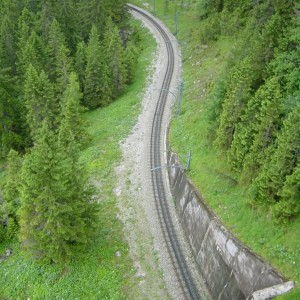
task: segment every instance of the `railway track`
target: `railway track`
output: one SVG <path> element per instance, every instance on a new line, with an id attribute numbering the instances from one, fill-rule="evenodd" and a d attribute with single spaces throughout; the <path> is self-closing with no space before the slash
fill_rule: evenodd
<path id="1" fill-rule="evenodd" d="M 176 279 L 179 284 L 183 294 L 186 299 L 200 300 L 202 299 L 191 275 L 178 238 L 169 210 L 169 206 L 166 199 L 166 193 L 162 168 L 156 168 L 165 164 L 163 156 L 163 138 L 162 125 L 164 112 L 168 94 L 169 93 L 165 92 L 169 90 L 174 70 L 174 50 L 170 39 L 168 35 L 156 20 L 148 14 L 134 6 L 129 5 L 129 8 L 136 13 L 140 15 L 155 26 L 163 39 L 167 50 L 167 66 L 162 85 L 160 90 L 156 107 L 152 123 L 150 147 L 150 163 L 151 169 L 155 169 L 151 174 L 155 203 L 158 214 L 163 236 L 165 241 L 170 258 L 176 274 Z"/>

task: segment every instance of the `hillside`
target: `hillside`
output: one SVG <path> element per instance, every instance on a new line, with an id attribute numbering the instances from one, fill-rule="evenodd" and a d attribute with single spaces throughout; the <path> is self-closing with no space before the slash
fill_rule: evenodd
<path id="1" fill-rule="evenodd" d="M 232 232 L 274 266 L 289 279 L 299 281 L 300 260 L 299 175 L 300 126 L 299 69 L 299 8 L 295 1 L 282 2 L 274 1 L 253 2 L 249 1 L 202 1 L 159 1 L 149 2 L 147 8 L 169 25 L 180 41 L 184 65 L 183 97 L 178 96 L 178 103 L 182 102 L 179 116 L 174 117 L 170 130 L 171 147 L 182 157 L 182 162 L 185 166 L 185 157 L 190 149 L 192 152 L 191 169 L 188 174 L 208 203 Z M 299 295 L 299 288 L 289 296 L 295 300 Z M 143 7 L 142 1 L 136 1 Z"/>

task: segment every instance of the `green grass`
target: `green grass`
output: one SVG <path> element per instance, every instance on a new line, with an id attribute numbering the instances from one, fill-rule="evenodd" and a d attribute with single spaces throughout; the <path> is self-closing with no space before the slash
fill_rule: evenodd
<path id="1" fill-rule="evenodd" d="M 231 170 L 226 158 L 211 147 L 212 138 L 209 129 L 209 123 L 208 112 L 210 108 L 210 102 L 214 100 L 210 93 L 216 86 L 217 82 L 224 80 L 228 65 L 233 63 L 235 55 L 244 41 L 238 36 L 230 37 L 222 37 L 217 41 L 204 46 L 200 44 L 197 29 L 201 24 L 197 15 L 197 4 L 191 4 L 190 8 L 177 6 L 179 13 L 179 30 L 177 36 L 181 45 L 183 61 L 183 74 L 184 86 L 182 107 L 180 116 L 173 119 L 170 130 L 171 146 L 182 158 L 192 149 L 191 169 L 188 174 L 195 185 L 205 198 L 206 202 L 220 218 L 223 222 L 238 238 L 275 267 L 281 273 L 289 279 L 299 282 L 300 278 L 300 218 L 287 226 L 278 226 L 273 223 L 268 213 L 263 207 L 255 210 L 248 204 L 251 198 L 251 191 L 248 187 L 238 183 L 238 177 Z M 156 0 L 155 14 L 165 22 L 174 33 L 174 16 L 176 8 L 175 2 L 169 3 L 169 10 L 165 15 L 164 0 Z M 300 299 L 300 289 L 299 284 L 295 291 L 279 299 Z M 148 9 L 153 13 L 153 1 L 149 1 L 150 5 Z M 143 6 L 144 1 L 135 1 L 138 5 Z M 177 1 L 186 3 L 189 1 Z M 183 158 L 182 164 L 186 163 Z"/>
<path id="2" fill-rule="evenodd" d="M 0 244 L 0 255 L 8 248 L 13 248 L 13 255 L 6 260 L 0 263 L 0 299 L 44 299 L 127 299 L 134 298 L 134 291 L 139 288 L 134 276 L 135 270 L 128 253 L 128 246 L 124 239 L 123 227 L 117 216 L 116 199 L 113 191 L 116 183 L 114 168 L 120 159 L 121 154 L 118 143 L 127 136 L 135 123 L 141 107 L 140 102 L 146 77 L 149 72 L 148 67 L 154 54 L 155 42 L 146 30 L 142 30 L 141 34 L 143 38 L 143 50 L 138 60 L 134 83 L 128 87 L 123 96 L 108 107 L 85 113 L 85 117 L 91 137 L 90 143 L 82 153 L 81 158 L 82 163 L 86 165 L 99 191 L 101 211 L 99 216 L 100 224 L 98 239 L 93 242 L 84 256 L 77 257 L 63 267 L 55 265 L 43 265 L 31 258 L 26 257 L 16 241 L 5 244 Z M 115 255 L 116 251 L 122 252 L 120 258 Z"/>

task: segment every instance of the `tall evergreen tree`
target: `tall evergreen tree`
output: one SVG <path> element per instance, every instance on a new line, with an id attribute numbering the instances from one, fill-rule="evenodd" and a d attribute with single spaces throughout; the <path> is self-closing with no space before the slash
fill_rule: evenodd
<path id="1" fill-rule="evenodd" d="M 273 147 L 273 151 L 269 151 L 269 156 L 265 161 L 261 172 L 255 181 L 256 186 L 258 187 L 257 200 L 262 201 L 269 201 L 271 202 L 279 200 L 281 192 L 289 175 L 293 174 L 294 170 L 299 162 L 300 146 L 300 102 L 298 102 L 297 106 L 292 110 L 283 124 L 283 127 Z"/>
<path id="2" fill-rule="evenodd" d="M 236 125 L 236 128 L 231 146 L 228 153 L 228 158 L 230 162 L 232 167 L 238 172 L 242 172 L 245 157 L 249 152 L 251 146 L 252 146 L 255 133 L 255 124 L 257 120 L 259 109 L 264 97 L 264 88 L 260 88 L 256 93 L 248 102 L 244 113 L 242 114 L 240 123 Z"/>
<path id="3" fill-rule="evenodd" d="M 269 79 L 265 85 L 261 87 L 261 101 L 258 112 L 256 113 L 255 120 L 252 125 L 253 129 L 254 129 L 253 142 L 245 158 L 244 165 L 244 173 L 251 178 L 257 175 L 267 155 L 268 149 L 269 146 L 273 145 L 277 135 L 281 127 L 284 114 L 283 98 L 281 94 L 279 83 L 277 78 L 274 77 Z"/>
<path id="4" fill-rule="evenodd" d="M 2 218 L 2 224 L 5 224 L 6 234 L 6 238 L 11 238 L 14 234 L 15 236 L 18 224 L 17 212 L 20 206 L 19 185 L 20 187 L 20 171 L 22 163 L 22 160 L 20 156 L 15 150 L 11 150 L 7 157 L 7 174 L 3 188 L 3 202 L 0 206 L 0 221 Z"/>
<path id="5" fill-rule="evenodd" d="M 70 0 L 57 0 L 53 2 L 55 17 L 58 21 L 61 26 L 62 31 L 66 39 L 68 48 L 70 49 L 72 54 L 75 54 L 76 50 L 76 46 L 80 37 L 80 31 L 79 22 L 81 19 L 81 14 L 77 14 L 77 7 L 78 1 Z"/>
<path id="6" fill-rule="evenodd" d="M 69 54 L 65 38 L 61 30 L 60 25 L 56 19 L 53 19 L 53 20 L 49 28 L 49 34 L 47 52 L 48 50 L 48 61 L 47 72 L 49 75 L 50 80 L 54 83 L 57 78 L 57 74 L 56 73 L 58 66 L 58 55 L 62 56 L 62 55 L 67 57 Z M 62 54 L 62 49 L 64 50 L 63 52 Z"/>
<path id="7" fill-rule="evenodd" d="M 281 198 L 278 203 L 275 204 L 272 208 L 272 213 L 276 220 L 281 223 L 286 223 L 299 215 L 300 211 L 300 184 L 299 186 L 300 178 L 300 164 L 298 161 L 298 165 L 295 168 L 292 174 L 287 176 L 283 187 L 279 194 Z"/>
<path id="8" fill-rule="evenodd" d="M 26 155 L 22 170 L 21 202 L 20 215 L 20 239 L 24 248 L 32 254 L 42 259 L 59 263 L 63 262 L 79 250 L 73 246 L 84 246 L 89 242 L 95 231 L 96 218 L 97 214 L 96 205 L 91 199 L 91 189 L 90 189 L 83 171 L 78 163 L 78 151 L 76 146 L 76 142 L 70 142 L 67 148 L 61 146 L 48 126 L 46 122 L 44 122 L 31 153 Z"/>
<path id="9" fill-rule="evenodd" d="M 22 150 L 23 139 L 25 138 L 23 130 L 24 126 L 22 125 L 23 119 L 23 115 L 24 107 L 18 102 L 17 95 L 16 82 L 15 78 L 11 77 L 10 72 L 10 68 L 2 68 L 0 71 L 0 145 L 1 147 L 0 156 L 5 156 L 11 148 Z"/>
<path id="10" fill-rule="evenodd" d="M 69 51 L 63 44 L 59 49 L 56 60 L 55 69 L 56 81 L 55 79 L 56 85 L 56 89 L 58 96 L 58 97 L 62 95 L 65 90 L 66 89 L 69 82 L 69 76 L 73 69 L 73 65 L 72 65 L 71 60 L 68 56 Z"/>
<path id="11" fill-rule="evenodd" d="M 293 26 L 290 26 L 287 30 L 284 38 L 281 39 L 280 45 L 275 54 L 275 58 L 270 64 L 269 68 L 272 75 L 278 77 L 283 90 L 286 95 L 299 96 L 300 86 L 299 80 L 300 76 L 300 71 L 299 67 L 300 61 L 300 36 L 299 25 L 295 21 Z M 294 105 L 294 103 L 291 104 Z"/>
<path id="12" fill-rule="evenodd" d="M 229 86 L 222 106 L 222 110 L 221 114 L 219 118 L 219 126 L 216 133 L 216 139 L 215 143 L 219 149 L 229 149 L 233 140 L 233 139 L 237 124 L 241 121 L 241 117 L 249 99 L 251 95 L 251 62 L 249 58 L 245 58 L 233 71 L 230 80 Z"/>
<path id="13" fill-rule="evenodd" d="M 63 146 L 67 147 L 70 142 L 74 140 L 79 146 L 83 144 L 87 141 L 87 134 L 82 117 L 83 109 L 81 105 L 81 100 L 82 96 L 76 74 L 73 71 L 70 75 L 70 81 L 63 95 L 61 102 L 61 116 L 59 136 L 60 142 Z"/>
<path id="14" fill-rule="evenodd" d="M 1 47 L 0 53 L 1 55 L 0 60 L 2 64 L 0 67 L 6 68 L 10 68 L 11 75 L 15 75 L 16 71 L 15 65 L 16 55 L 16 43 L 15 34 L 18 16 L 18 12 L 16 4 L 12 1 L 6 0 L 2 0 L 0 4 L 0 49 Z"/>
<path id="15" fill-rule="evenodd" d="M 75 59 L 74 67 L 76 72 L 77 73 L 81 92 L 84 92 L 84 83 L 86 64 L 86 46 L 84 42 L 80 42 L 79 44 L 78 42 L 77 49 Z"/>
<path id="16" fill-rule="evenodd" d="M 105 0 L 101 1 L 93 0 L 88 1 L 80 0 L 78 4 L 78 13 L 81 17 L 80 20 L 81 34 L 84 40 L 84 41 L 88 41 L 89 33 L 93 25 L 95 25 L 97 29 L 100 36 L 103 37 L 104 32 L 105 28 L 105 22 L 109 16 L 112 18 L 115 24 L 121 26 L 127 18 L 126 7 L 126 2 L 123 0 L 114 0 L 116 1 Z"/>
<path id="17" fill-rule="evenodd" d="M 122 91 L 125 85 L 126 79 L 126 74 L 125 59 L 124 50 L 121 41 L 118 28 L 114 24 L 111 18 L 108 18 L 105 31 L 103 45 L 103 53 L 105 58 L 102 63 L 108 66 L 109 73 L 109 77 L 111 80 L 110 86 L 111 84 L 112 97 L 113 99 L 117 97 Z"/>
<path id="18" fill-rule="evenodd" d="M 17 36 L 17 43 L 18 49 L 19 51 L 25 47 L 29 38 L 30 38 L 31 34 L 31 32 L 36 29 L 35 28 L 36 16 L 30 11 L 25 7 L 22 12 L 18 19 Z"/>
<path id="19" fill-rule="evenodd" d="M 112 94 L 109 75 L 110 74 L 107 63 L 104 61 L 104 57 L 101 48 L 98 31 L 95 25 L 92 28 L 89 41 L 87 48 L 87 63 L 85 75 L 84 105 L 89 108 L 95 108 L 100 106 L 104 106 L 111 102 Z"/>
<path id="20" fill-rule="evenodd" d="M 133 42 L 128 42 L 124 52 L 125 68 L 126 74 L 125 79 L 126 77 L 126 84 L 128 84 L 132 83 L 133 79 L 134 69 L 136 65 L 136 58 L 138 54 L 138 50 L 134 44 Z"/>
<path id="21" fill-rule="evenodd" d="M 19 80 L 21 87 L 24 83 L 23 82 L 25 78 L 26 73 L 29 66 L 30 65 L 35 66 L 33 67 L 39 71 L 43 70 L 45 52 L 44 51 L 44 46 L 43 42 L 39 36 L 34 32 L 36 31 L 32 31 L 28 39 L 23 47 L 19 49 L 18 54 L 17 67 L 17 71 L 19 79 Z M 21 43 L 20 48 L 22 45 Z"/>
<path id="22" fill-rule="evenodd" d="M 54 7 L 54 1 L 52 0 L 46 0 L 48 1 L 43 0 L 38 3 L 38 9 L 37 13 L 39 17 L 38 19 L 37 26 L 39 29 L 39 33 L 43 39 L 43 40 L 47 41 L 49 39 L 50 29 L 52 23 L 54 18 L 55 18 Z"/>
<path id="23" fill-rule="evenodd" d="M 54 96 L 53 85 L 50 83 L 48 77 L 43 70 L 39 75 L 34 67 L 30 65 L 27 71 L 26 78 L 24 86 L 24 100 L 27 110 L 27 122 L 31 132 L 31 137 L 34 138 L 42 124 L 43 120 L 47 120 L 48 126 L 52 129 L 57 128 L 57 117 L 59 114 L 59 107 L 56 99 Z"/>

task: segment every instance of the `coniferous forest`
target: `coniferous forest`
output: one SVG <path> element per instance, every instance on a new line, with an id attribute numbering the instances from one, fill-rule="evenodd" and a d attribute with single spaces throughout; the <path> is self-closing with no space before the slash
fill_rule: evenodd
<path id="1" fill-rule="evenodd" d="M 170 144 L 182 157 L 192 148 L 193 158 L 189 175 L 211 206 L 234 233 L 270 261 L 291 279 L 299 280 L 300 160 L 300 3 L 296 0 L 136 0 L 131 1 L 148 9 L 162 19 L 177 36 L 182 48 L 183 68 L 183 101 L 181 110 L 170 129 Z M 80 153 L 90 141 L 83 114 L 112 104 L 132 84 L 141 38 L 130 24 L 125 0 L 41 0 L 0 0 L 0 156 L 2 167 L 5 171 L 0 198 L 0 243 L 15 240 L 30 257 L 38 258 L 49 266 L 58 265 L 73 258 L 92 241 L 99 226 L 98 205 L 88 172 L 80 162 Z M 103 230 L 103 236 L 108 236 L 113 225 L 107 220 L 111 227 Z M 105 173 L 111 171 L 107 165 L 102 164 Z M 24 298 L 23 285 L 19 296 Z M 104 116 L 99 122 L 108 122 Z M 104 297 L 117 297 L 108 293 Z"/>
<path id="2" fill-rule="evenodd" d="M 180 41 L 183 64 L 183 90 L 178 92 L 178 112 L 170 127 L 170 145 L 178 153 L 182 166 L 186 165 L 186 156 L 191 150 L 192 158 L 188 175 L 197 188 L 205 202 L 237 237 L 268 261 L 288 278 L 299 282 L 300 274 L 300 186 L 299 182 L 300 118 L 300 1 L 204 0 L 168 1 L 160 0 L 150 9 L 166 22 Z M 295 292 L 283 299 L 299 299 L 300 292 L 299 284 Z"/>
<path id="3" fill-rule="evenodd" d="M 84 246 L 91 240 L 97 226 L 97 205 L 93 199 L 94 192 L 86 172 L 79 162 L 79 152 L 89 140 L 81 114 L 85 111 L 106 106 L 114 101 L 132 81 L 132 74 L 137 53 L 136 37 L 128 22 L 128 13 L 123 0 L 111 1 L 84 1 L 78 0 L 56 1 L 39 1 L 29 0 L 19 1 L 3 0 L 0 4 L 0 124 L 1 158 L 7 160 L 7 172 L 0 203 L 0 241 L 11 239 L 17 235 L 23 248 L 32 255 L 46 261 L 60 263 L 73 256 L 75 251 Z"/>
<path id="4" fill-rule="evenodd" d="M 256 206 L 262 204 L 270 207 L 270 212 L 274 220 L 279 223 L 287 223 L 296 219 L 300 212 L 300 187 L 299 183 L 300 149 L 300 55 L 299 4 L 295 1 L 217 1 L 200 1 L 200 17 L 203 21 L 203 28 L 199 30 L 200 40 L 206 43 L 218 40 L 223 36 L 236 35 L 241 42 L 233 57 L 229 61 L 228 75 L 225 80 L 221 80 L 215 85 L 211 95 L 210 113 L 212 146 L 219 151 L 226 154 L 232 169 L 236 172 L 240 182 L 251 185 L 253 196 L 252 204 Z"/>

